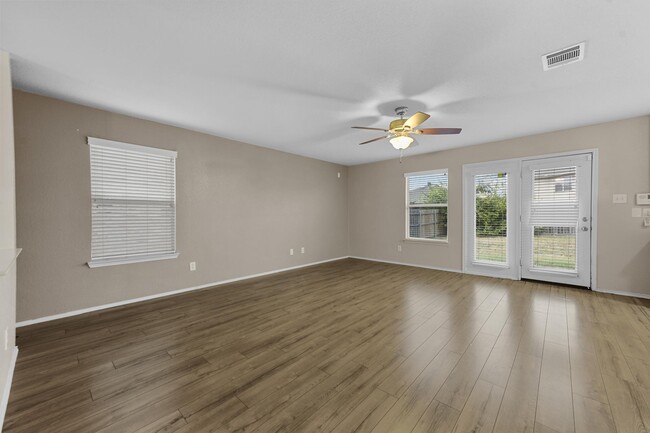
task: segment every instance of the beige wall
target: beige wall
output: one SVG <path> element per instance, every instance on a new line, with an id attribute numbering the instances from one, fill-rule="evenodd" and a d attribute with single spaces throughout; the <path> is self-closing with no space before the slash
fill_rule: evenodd
<path id="1" fill-rule="evenodd" d="M 462 164 L 591 148 L 599 148 L 599 219 L 598 286 L 602 289 L 650 294 L 650 229 L 641 228 L 641 220 L 632 218 L 633 194 L 650 190 L 650 116 L 405 158 L 402 164 L 395 160 L 349 167 L 331 164 L 18 91 L 14 93 L 18 222 L 18 243 L 24 250 L 18 265 L 18 320 L 26 320 L 347 255 L 457 270 L 462 268 L 461 184 Z M 87 135 L 178 150 L 178 260 L 89 269 L 85 264 L 90 256 L 90 203 L 88 149 L 84 139 Z M 404 172 L 449 168 L 449 245 L 404 241 Z M 612 193 L 629 193 L 628 205 L 612 205 Z M 196 260 L 198 270 L 190 273 L 188 263 Z M 288 248 L 296 249 L 297 255 L 288 256 Z M 304 244 L 307 254 L 297 253 Z"/>
<path id="2" fill-rule="evenodd" d="M 11 81 L 9 56 L 6 52 L 0 51 L 0 250 L 4 250 L 1 254 L 10 254 L 16 246 L 16 212 L 15 189 L 13 119 Z M 15 344 L 16 271 L 14 263 L 5 275 L 0 275 L 0 431 L 2 426 L 4 403 L 2 397 L 8 382 L 8 375 Z M 7 350 L 5 350 L 4 332 L 7 330 L 8 338 Z M 0 269 L 0 273 L 6 270 Z"/>
<path id="3" fill-rule="evenodd" d="M 18 243 L 23 249 L 18 266 L 18 320 L 22 321 L 70 311 L 343 256 L 348 255 L 347 218 L 347 167 L 293 155 L 17 91 L 14 95 L 18 221 Z M 179 259 L 89 269 L 91 229 L 89 151 L 85 143 L 86 135 L 178 151 L 177 170 L 177 248 L 180 253 Z M 197 271 L 189 272 L 189 261 L 197 261 Z M 289 248 L 296 249 L 296 255 L 289 257 Z M 306 254 L 300 254 L 300 246 L 305 246 Z"/>
<path id="4" fill-rule="evenodd" d="M 403 163 L 393 160 L 350 167 L 348 186 L 350 237 L 350 251 L 353 256 L 457 270 L 462 269 L 462 164 L 539 155 L 591 148 L 599 148 L 598 215 L 598 289 L 650 294 L 650 228 L 643 228 L 640 219 L 631 217 L 631 209 L 635 206 L 633 194 L 650 191 L 650 116 L 626 120 L 450 150 L 404 158 Z M 404 240 L 405 222 L 404 173 L 436 169 L 449 168 L 449 244 L 437 244 Z M 612 204 L 612 193 L 628 193 L 628 204 Z M 435 137 L 421 141 L 423 146 L 435 147 Z M 397 251 L 397 244 L 402 244 L 402 252 Z"/>

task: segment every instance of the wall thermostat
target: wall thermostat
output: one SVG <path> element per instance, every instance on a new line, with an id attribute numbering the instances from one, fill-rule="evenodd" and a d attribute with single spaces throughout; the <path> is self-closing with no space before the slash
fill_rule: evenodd
<path id="1" fill-rule="evenodd" d="M 650 193 L 638 193 L 640 194 L 636 194 L 636 204 L 639 205 L 650 205 Z"/>

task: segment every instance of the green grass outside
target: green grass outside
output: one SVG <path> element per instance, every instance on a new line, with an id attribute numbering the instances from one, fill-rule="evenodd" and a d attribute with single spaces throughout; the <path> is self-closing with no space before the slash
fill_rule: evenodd
<path id="1" fill-rule="evenodd" d="M 576 252 L 575 249 L 575 237 L 559 235 L 558 236 L 548 235 L 536 236 L 534 240 L 533 252 L 534 266 L 544 268 L 569 269 L 575 269 Z M 477 261 L 487 261 L 506 264 L 505 249 L 506 237 L 477 237 L 476 242 Z"/>

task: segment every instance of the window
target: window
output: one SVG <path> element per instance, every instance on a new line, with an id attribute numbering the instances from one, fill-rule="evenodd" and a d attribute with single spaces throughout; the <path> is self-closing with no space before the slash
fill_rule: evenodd
<path id="1" fill-rule="evenodd" d="M 560 178 L 555 180 L 555 192 L 568 192 L 573 190 L 573 183 L 574 179 L 568 178 Z"/>
<path id="2" fill-rule="evenodd" d="M 508 220 L 507 216 L 508 204 L 508 173 L 497 172 L 477 175 L 474 178 L 475 201 L 474 206 L 475 213 L 474 230 L 474 255 L 473 260 L 477 262 L 506 265 L 508 261 Z"/>
<path id="3" fill-rule="evenodd" d="M 532 169 L 532 199 L 530 205 L 530 223 L 533 231 L 532 242 L 532 269 L 546 269 L 577 272 L 577 233 L 579 210 L 578 191 L 572 186 L 577 184 L 577 166 Z"/>
<path id="4" fill-rule="evenodd" d="M 419 239 L 443 241 L 447 241 L 447 217 L 448 195 L 448 170 L 437 170 L 428 172 L 410 173 L 405 174 L 407 189 L 406 193 L 407 199 L 407 231 L 406 235 L 407 239 Z"/>
<path id="5" fill-rule="evenodd" d="M 95 267 L 172 258 L 177 257 L 176 248 L 175 171 L 176 152 L 88 137 L 90 152 L 92 219 L 91 259 L 87 266 Z"/>

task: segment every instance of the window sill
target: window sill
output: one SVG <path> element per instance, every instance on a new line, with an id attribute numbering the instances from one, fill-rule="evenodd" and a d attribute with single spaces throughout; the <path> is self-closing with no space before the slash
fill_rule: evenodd
<path id="1" fill-rule="evenodd" d="M 448 245 L 448 240 L 429 239 L 423 238 L 406 238 L 402 240 L 405 242 L 430 243 L 444 245 Z"/>
<path id="2" fill-rule="evenodd" d="M 180 253 L 173 253 L 171 254 L 166 254 L 147 256 L 134 257 L 124 258 L 108 259 L 98 260 L 87 262 L 88 268 L 93 268 L 111 266 L 137 263 L 154 261 L 163 260 L 174 259 L 178 257 Z"/>

